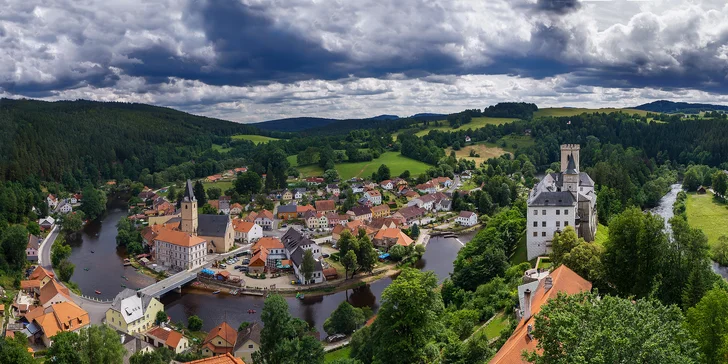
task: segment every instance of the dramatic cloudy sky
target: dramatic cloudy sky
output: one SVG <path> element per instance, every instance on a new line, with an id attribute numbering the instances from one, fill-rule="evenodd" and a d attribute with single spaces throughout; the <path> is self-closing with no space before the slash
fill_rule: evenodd
<path id="1" fill-rule="evenodd" d="M 685 101 L 728 103 L 728 6 L 724 0 L 583 1 L 575 0 L 108 0 L 5 0 L 0 7 L 0 97 L 48 99 L 83 99 L 145 102 L 245 123 L 292 116 L 365 117 L 386 113 L 404 116 L 420 112 L 453 112 L 468 108 L 481 108 L 500 101 L 529 101 L 542 106 L 627 106 L 662 98 Z"/>

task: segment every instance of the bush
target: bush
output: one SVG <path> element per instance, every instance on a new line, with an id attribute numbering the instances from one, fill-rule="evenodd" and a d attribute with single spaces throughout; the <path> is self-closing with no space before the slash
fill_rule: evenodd
<path id="1" fill-rule="evenodd" d="M 189 317 L 188 322 L 188 326 L 186 327 L 192 331 L 199 331 L 202 329 L 203 323 L 202 319 L 195 315 Z"/>

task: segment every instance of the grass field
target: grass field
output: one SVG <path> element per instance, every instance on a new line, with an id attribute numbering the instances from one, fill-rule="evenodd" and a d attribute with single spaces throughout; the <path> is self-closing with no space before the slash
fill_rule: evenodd
<path id="1" fill-rule="evenodd" d="M 326 363 L 330 363 L 336 360 L 349 358 L 349 357 L 351 350 L 350 346 L 345 346 L 345 347 L 337 349 L 338 350 L 331 351 L 325 354 L 324 361 Z"/>
<path id="2" fill-rule="evenodd" d="M 448 132 L 463 130 L 473 129 L 473 130 L 484 127 L 486 125 L 498 125 L 508 123 L 519 119 L 511 118 L 503 118 L 481 117 L 477 117 L 473 118 L 471 122 L 454 129 L 449 126 L 447 120 L 440 121 L 445 125 L 437 127 L 431 126 L 426 129 L 420 131 L 415 134 L 418 136 L 422 136 L 428 134 L 430 130 L 438 130 Z"/>
<path id="3" fill-rule="evenodd" d="M 233 187 L 233 183 L 232 179 L 227 181 L 209 182 L 203 182 L 203 186 L 205 190 L 206 191 L 211 188 L 216 187 L 214 188 L 218 188 L 222 191 L 223 195 L 225 191 Z"/>
<path id="4" fill-rule="evenodd" d="M 575 108 L 568 108 L 564 107 L 562 108 L 546 108 L 540 109 L 534 113 L 534 117 L 549 116 L 559 117 L 564 116 L 571 116 L 578 115 L 584 113 L 609 113 L 613 112 L 622 111 L 631 114 L 638 114 L 645 117 L 648 111 L 633 109 L 602 108 L 597 109 Z"/>
<path id="5" fill-rule="evenodd" d="M 469 145 L 455 152 L 457 158 L 459 159 L 464 158 L 470 160 L 476 161 L 476 166 L 490 158 L 495 158 L 499 157 L 504 154 L 508 153 L 507 151 L 497 146 L 490 144 L 482 143 L 478 143 L 480 144 Z M 472 150 L 476 152 L 480 157 L 470 157 L 470 151 Z M 446 154 L 449 155 L 453 148 L 446 148 Z"/>
<path id="6" fill-rule="evenodd" d="M 728 235 L 726 228 L 728 225 L 728 205 L 714 200 L 712 193 L 701 195 L 694 193 L 689 193 L 686 203 L 686 210 L 688 221 L 691 227 L 698 228 L 702 230 L 708 238 L 710 246 L 714 245 L 721 235 Z"/>
<path id="7" fill-rule="evenodd" d="M 503 312 L 501 312 L 496 315 L 496 317 L 484 328 L 487 339 L 493 339 L 499 336 L 501 331 L 509 325 L 509 319 L 505 316 Z"/>
<path id="8" fill-rule="evenodd" d="M 233 141 L 234 140 L 249 140 L 255 143 L 255 144 L 266 143 L 272 141 L 278 140 L 280 139 L 263 136 L 257 135 L 246 135 L 238 134 L 232 136 Z"/>
<path id="9" fill-rule="evenodd" d="M 608 238 L 609 232 L 609 227 L 601 224 L 598 224 L 597 231 L 594 242 L 600 245 L 604 244 Z"/>
<path id="10" fill-rule="evenodd" d="M 212 149 L 217 151 L 221 153 L 225 153 L 229 152 L 232 148 L 225 148 L 221 145 L 217 144 L 213 144 L 212 147 Z"/>
<path id="11" fill-rule="evenodd" d="M 339 174 L 342 179 L 348 179 L 355 177 L 367 178 L 374 172 L 376 172 L 381 164 L 387 165 L 390 169 L 392 176 L 397 176 L 406 170 L 410 171 L 411 175 L 416 176 L 424 172 L 431 167 L 430 165 L 404 156 L 397 152 L 385 152 L 378 158 L 368 162 L 346 163 L 342 163 L 336 164 L 336 168 Z M 323 170 L 317 165 L 307 165 L 309 166 L 296 167 L 303 177 L 318 176 L 323 175 Z M 288 156 L 289 163 L 293 166 L 296 166 L 296 156 Z"/>

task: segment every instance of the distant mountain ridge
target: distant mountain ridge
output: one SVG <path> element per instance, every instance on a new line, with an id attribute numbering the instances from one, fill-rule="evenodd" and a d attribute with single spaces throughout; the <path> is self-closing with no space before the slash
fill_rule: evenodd
<path id="1" fill-rule="evenodd" d="M 632 108 L 651 112 L 666 113 L 697 113 L 701 111 L 728 111 L 728 106 L 722 105 L 697 103 L 677 102 L 666 100 L 660 100 L 640 105 Z"/>

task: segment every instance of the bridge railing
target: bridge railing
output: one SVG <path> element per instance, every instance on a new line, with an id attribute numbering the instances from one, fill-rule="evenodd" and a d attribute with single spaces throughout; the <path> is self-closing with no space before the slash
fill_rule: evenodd
<path id="1" fill-rule="evenodd" d="M 83 295 L 79 295 L 79 297 L 86 300 L 95 302 L 100 303 L 112 303 L 113 301 L 114 300 L 108 299 L 102 299 L 95 297 Z"/>

